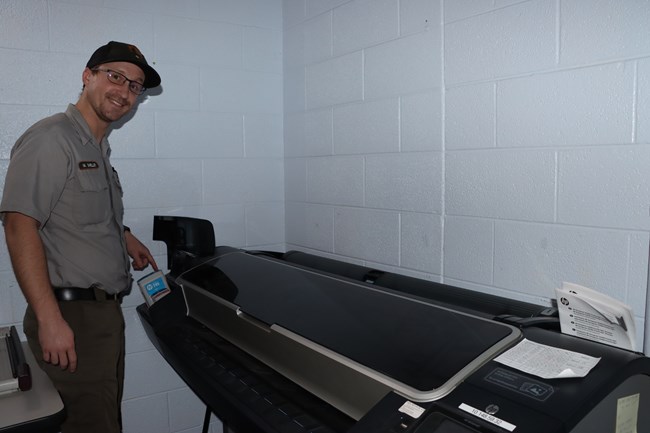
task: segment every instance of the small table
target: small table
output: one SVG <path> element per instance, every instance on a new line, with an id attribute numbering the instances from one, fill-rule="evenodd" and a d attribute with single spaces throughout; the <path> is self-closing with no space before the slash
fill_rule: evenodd
<path id="1" fill-rule="evenodd" d="M 0 433 L 56 433 L 60 431 L 60 425 L 65 418 L 65 409 L 60 396 L 47 376 L 39 367 L 27 343 L 23 342 L 23 347 L 25 358 L 30 367 L 32 380 L 32 388 L 27 391 L 18 391 L 0 395 Z"/>

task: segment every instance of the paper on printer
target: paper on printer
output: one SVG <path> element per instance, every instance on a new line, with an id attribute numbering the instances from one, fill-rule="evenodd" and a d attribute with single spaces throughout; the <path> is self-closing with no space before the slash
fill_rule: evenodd
<path id="1" fill-rule="evenodd" d="M 634 318 L 631 308 L 619 301 L 592 289 L 575 284 L 564 282 L 561 288 L 555 288 L 562 333 L 567 334 L 625 349 L 636 351 L 636 335 Z"/>
<path id="2" fill-rule="evenodd" d="M 595 367 L 601 359 L 580 353 L 537 343 L 529 340 L 524 339 L 515 346 L 497 357 L 495 361 L 521 371 L 547 379 L 556 379 L 584 377 Z"/>

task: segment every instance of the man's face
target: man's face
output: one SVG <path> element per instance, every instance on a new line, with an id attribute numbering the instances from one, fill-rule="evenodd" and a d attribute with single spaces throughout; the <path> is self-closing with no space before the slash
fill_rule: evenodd
<path id="1" fill-rule="evenodd" d="M 132 82 L 143 83 L 145 78 L 142 70 L 136 65 L 126 62 L 112 62 L 98 65 L 93 72 L 86 67 L 83 74 L 83 79 L 88 100 L 95 113 L 100 120 L 107 123 L 113 123 L 129 112 L 134 105 L 138 96 L 128 88 Z M 108 77 L 109 72 L 120 81 L 125 81 L 119 75 L 129 80 L 118 85 Z"/>

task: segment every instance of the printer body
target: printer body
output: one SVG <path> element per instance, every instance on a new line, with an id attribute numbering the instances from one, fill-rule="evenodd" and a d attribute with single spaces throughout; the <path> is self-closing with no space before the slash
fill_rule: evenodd
<path id="1" fill-rule="evenodd" d="M 556 310 L 395 274 L 297 251 L 284 253 L 249 251 L 215 244 L 211 225 L 203 220 L 181 217 L 154 217 L 154 238 L 168 244 L 170 294 L 149 307 L 137 307 L 148 335 L 163 356 L 199 396 L 235 433 L 271 432 L 356 433 L 602 433 L 650 432 L 650 360 L 643 355 L 560 333 Z M 544 379 L 498 363 L 495 358 L 524 340 L 599 358 L 599 362 L 584 378 Z"/>

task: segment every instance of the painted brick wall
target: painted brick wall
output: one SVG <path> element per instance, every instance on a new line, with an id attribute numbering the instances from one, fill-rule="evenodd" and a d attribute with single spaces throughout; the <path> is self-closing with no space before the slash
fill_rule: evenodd
<path id="1" fill-rule="evenodd" d="M 587 0 L 356 0 L 350 1 L 284 0 L 285 191 L 288 247 L 527 301 L 548 305 L 555 287 L 566 281 L 589 286 L 632 304 L 637 318 L 638 342 L 642 345 L 646 307 L 650 221 L 650 38 L 650 5 L 647 1 Z"/>

